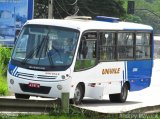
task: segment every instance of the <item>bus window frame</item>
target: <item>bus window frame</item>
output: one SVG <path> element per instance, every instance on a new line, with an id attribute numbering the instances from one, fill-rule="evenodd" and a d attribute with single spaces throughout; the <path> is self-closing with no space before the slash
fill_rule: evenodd
<path id="1" fill-rule="evenodd" d="M 80 39 L 79 44 L 77 44 L 77 50 L 78 48 L 77 53 L 75 56 L 76 56 L 76 59 L 74 67 L 74 72 L 84 71 L 90 69 L 94 67 L 98 64 L 98 59 L 97 54 L 98 56 L 97 52 L 98 40 L 99 39 L 98 36 L 99 38 L 98 31 L 99 30 L 85 30 L 87 31 L 83 31 L 79 39 Z M 77 58 L 79 54 L 79 48 L 81 44 L 81 43 L 83 36 L 87 33 L 96 33 L 97 35 L 97 39 L 88 39 L 88 41 L 96 41 L 95 46 L 96 44 L 96 49 L 95 47 L 96 53 L 95 62 L 94 66 L 84 68 L 80 69 L 77 70 L 76 68 L 76 64 Z M 86 40 L 87 42 L 87 39 Z"/>
<path id="2" fill-rule="evenodd" d="M 136 31 L 135 34 L 135 46 L 134 44 L 135 48 L 136 51 L 136 45 L 137 47 L 136 43 L 137 39 L 136 41 L 136 34 L 139 33 L 148 33 L 150 38 L 149 41 L 149 45 L 148 45 L 150 48 L 150 54 L 149 58 L 136 58 L 136 57 L 135 55 L 135 60 L 148 60 L 153 59 L 153 56 L 154 52 L 153 54 L 154 50 L 153 47 L 154 49 L 153 44 L 154 46 L 153 41 L 153 31 L 147 31 L 143 30 L 145 31 Z M 147 46 L 147 45 L 146 44 L 146 46 Z M 135 54 L 136 56 L 136 53 Z"/>
<path id="3" fill-rule="evenodd" d="M 97 41 L 98 45 L 97 43 L 98 47 L 97 46 L 98 50 L 97 48 L 98 54 L 98 61 L 101 62 L 112 62 L 117 60 L 117 51 L 116 53 L 117 49 L 117 31 L 115 30 L 101 30 L 103 31 L 99 31 L 98 37 L 99 35 L 98 39 L 98 43 Z M 103 33 L 114 33 L 115 41 L 114 42 L 114 46 L 113 45 L 111 46 L 104 46 L 107 47 L 114 47 L 114 49 L 115 53 L 114 58 L 110 60 L 111 59 L 106 60 L 102 60 L 100 59 L 101 55 L 100 57 L 100 51 L 99 51 L 101 47 L 99 47 L 100 45 L 99 44 L 101 40 L 100 39 L 101 37 L 99 36 Z"/>
<path id="4" fill-rule="evenodd" d="M 98 62 L 108 62 L 123 61 L 129 61 L 144 60 L 148 60 L 153 59 L 153 31 L 151 30 L 99 30 L 98 33 L 98 42 L 100 39 L 100 33 L 107 32 L 115 33 L 115 46 L 116 44 L 115 48 L 115 52 L 116 56 L 115 54 L 115 59 L 109 60 L 100 60 L 100 55 L 98 50 Z M 123 59 L 119 59 L 118 56 L 117 48 L 118 44 L 117 45 L 118 39 L 118 33 L 132 33 L 133 35 L 133 58 L 131 59 L 126 59 L 128 58 Z M 150 48 L 150 54 L 149 58 L 136 58 L 136 34 L 139 33 L 148 33 L 150 35 L 150 39 L 148 40 L 150 40 L 150 44 L 148 45 Z M 97 47 L 98 49 L 99 47 L 99 43 Z"/>
<path id="5" fill-rule="evenodd" d="M 74 69 L 75 72 L 87 70 L 92 68 L 99 64 L 99 63 L 104 62 L 109 62 L 124 61 L 133 61 L 148 60 L 153 59 L 153 31 L 151 30 L 146 31 L 148 30 L 97 30 L 91 29 L 93 30 L 89 30 L 83 31 L 80 37 L 80 43 L 81 41 L 81 40 L 84 34 L 91 32 L 93 32 L 97 33 L 96 48 L 96 62 L 94 66 L 78 70 L 76 70 Z M 115 33 L 115 54 L 114 59 L 110 60 L 100 60 L 100 50 L 99 52 L 100 45 L 99 47 L 100 35 L 102 33 Z M 121 59 L 118 58 L 118 33 L 132 33 L 133 37 L 133 58 L 129 58 Z M 150 54 L 149 58 L 136 58 L 136 34 L 138 33 L 146 33 L 150 34 L 150 45 L 149 43 L 150 49 Z M 80 45 L 80 44 L 79 42 L 79 46 L 77 43 L 78 49 Z M 77 54 L 78 56 L 78 52 L 77 50 Z M 76 59 L 77 61 L 77 58 Z"/>

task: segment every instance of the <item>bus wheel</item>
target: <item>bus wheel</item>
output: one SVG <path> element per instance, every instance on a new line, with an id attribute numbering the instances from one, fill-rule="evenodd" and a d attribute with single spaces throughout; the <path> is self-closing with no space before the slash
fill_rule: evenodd
<path id="1" fill-rule="evenodd" d="M 126 101 L 128 94 L 128 88 L 129 90 L 127 83 L 125 83 L 122 88 L 121 91 L 121 93 L 117 94 L 110 94 L 109 97 L 111 102 L 124 103 Z"/>
<path id="2" fill-rule="evenodd" d="M 75 90 L 74 94 L 74 98 L 72 99 L 72 103 L 77 105 L 81 104 L 81 102 L 83 98 L 83 89 L 81 85 L 79 84 L 78 84 Z"/>
<path id="3" fill-rule="evenodd" d="M 15 93 L 15 98 L 18 99 L 29 99 L 31 97 L 28 95 Z"/>

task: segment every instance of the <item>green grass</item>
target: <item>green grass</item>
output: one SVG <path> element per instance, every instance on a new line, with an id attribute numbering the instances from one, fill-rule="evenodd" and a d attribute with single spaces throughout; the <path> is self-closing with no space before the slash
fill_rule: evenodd
<path id="1" fill-rule="evenodd" d="M 81 116 L 75 116 L 67 115 L 63 114 L 63 115 L 56 116 L 42 115 L 38 116 L 34 115 L 30 116 L 26 116 L 24 117 L 25 116 L 20 117 L 20 116 L 16 119 L 85 119 Z"/>
<path id="2" fill-rule="evenodd" d="M 1 119 L 160 119 L 160 113 L 156 114 L 141 114 L 137 113 L 133 114 L 135 113 L 131 114 L 133 113 L 127 114 L 99 114 L 97 113 L 96 115 L 91 113 L 92 115 L 84 113 L 83 115 L 83 113 L 79 114 L 65 114 L 51 115 L 45 114 L 47 115 L 23 115 L 21 114 L 17 116 L 11 116 L 4 114 L 6 115 L 2 115 L 1 113 L 0 118 Z"/>
<path id="3" fill-rule="evenodd" d="M 88 119 L 81 115 L 71 115 L 67 114 L 69 115 L 65 114 L 60 114 L 62 115 L 54 115 L 56 116 L 52 115 L 22 115 L 14 116 L 2 115 L 1 114 L 0 119 Z"/>
<path id="4" fill-rule="evenodd" d="M 7 82 L 7 78 L 3 76 L 0 76 L 0 96 L 4 96 L 8 94 L 8 87 Z"/>

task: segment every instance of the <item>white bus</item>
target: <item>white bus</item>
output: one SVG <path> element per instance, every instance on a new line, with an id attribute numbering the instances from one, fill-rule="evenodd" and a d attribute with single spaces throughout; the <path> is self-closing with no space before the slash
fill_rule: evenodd
<path id="1" fill-rule="evenodd" d="M 64 19 L 37 19 L 28 21 L 24 26 L 16 42 L 11 59 L 9 63 L 8 74 L 8 82 L 9 90 L 15 93 L 15 97 L 29 99 L 30 96 L 52 97 L 61 98 L 61 92 L 69 92 L 70 99 L 76 104 L 80 104 L 84 97 L 88 97 L 96 99 L 103 99 L 109 95 L 110 102 L 125 102 L 129 91 L 138 91 L 150 86 L 153 62 L 153 31 L 152 27 L 145 25 L 120 21 L 117 19 L 98 16 L 96 20 Z"/>

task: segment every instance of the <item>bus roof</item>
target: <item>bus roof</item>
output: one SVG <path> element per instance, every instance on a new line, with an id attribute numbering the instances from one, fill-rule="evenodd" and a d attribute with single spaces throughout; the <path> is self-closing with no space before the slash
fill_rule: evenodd
<path id="1" fill-rule="evenodd" d="M 119 21 L 117 22 L 111 22 L 99 21 L 91 20 L 69 19 L 34 19 L 32 20 L 27 21 L 25 25 L 27 24 L 44 25 L 58 26 L 70 28 L 80 30 L 80 31 L 91 30 L 91 29 L 94 30 L 98 29 L 103 30 L 145 30 L 150 31 L 154 29 L 151 26 L 135 23 Z"/>

